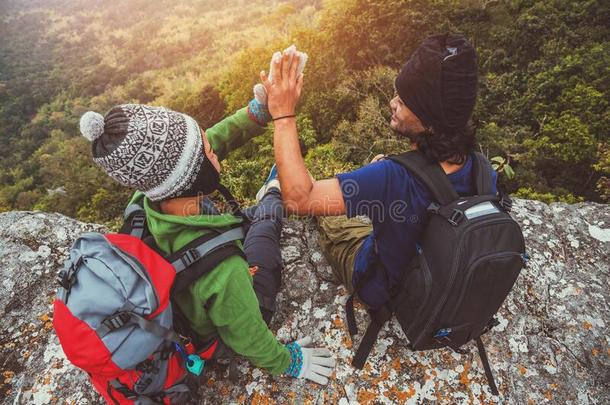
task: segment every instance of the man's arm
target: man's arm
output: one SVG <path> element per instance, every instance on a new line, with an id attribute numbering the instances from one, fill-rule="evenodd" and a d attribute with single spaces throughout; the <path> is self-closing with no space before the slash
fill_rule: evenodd
<path id="1" fill-rule="evenodd" d="M 250 111 L 250 107 L 246 107 L 239 110 L 232 115 L 224 119 L 205 131 L 207 138 L 211 145 L 219 160 L 223 160 L 231 151 L 240 147 L 253 138 L 262 134 L 265 132 L 266 127 L 255 121 Z"/>
<path id="2" fill-rule="evenodd" d="M 311 179 L 307 170 L 301 154 L 296 125 L 296 121 L 293 117 L 276 121 L 274 133 L 274 153 L 280 181 L 282 197 L 285 207 L 292 213 L 303 215 L 340 215 L 345 214 L 345 205 L 339 181 L 335 178 L 317 181 Z"/>
<path id="3" fill-rule="evenodd" d="M 275 118 L 274 143 L 274 151 L 281 187 L 282 199 L 288 211 L 299 214 L 320 215 L 340 215 L 345 213 L 345 205 L 338 179 L 331 179 L 319 181 L 312 181 L 307 171 L 301 154 L 294 114 L 303 84 L 303 76 L 297 74 L 299 54 L 290 54 L 285 51 L 282 57 L 273 60 L 275 74 L 270 80 L 265 73 L 261 71 L 261 78 L 267 92 L 270 114 Z"/>

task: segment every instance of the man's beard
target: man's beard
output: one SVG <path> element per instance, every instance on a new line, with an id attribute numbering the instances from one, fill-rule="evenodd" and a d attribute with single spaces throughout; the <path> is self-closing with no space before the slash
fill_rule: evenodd
<path id="1" fill-rule="evenodd" d="M 410 143 L 414 143 L 422 132 L 421 131 L 417 131 L 412 128 L 408 126 L 406 126 L 406 127 L 402 129 L 396 128 L 391 128 L 395 135 L 399 138 L 406 138 L 408 139 Z"/>

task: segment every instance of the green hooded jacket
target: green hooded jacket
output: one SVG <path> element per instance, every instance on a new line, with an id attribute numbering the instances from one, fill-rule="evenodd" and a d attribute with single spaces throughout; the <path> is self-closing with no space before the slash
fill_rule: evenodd
<path id="1" fill-rule="evenodd" d="M 226 259 L 213 270 L 200 278 L 187 289 L 176 296 L 176 301 L 196 332 L 205 339 L 217 334 L 227 346 L 237 353 L 244 356 L 257 366 L 266 369 L 274 375 L 282 374 L 288 367 L 291 360 L 289 352 L 284 345 L 278 342 L 263 320 L 253 286 L 253 281 L 248 264 L 242 257 L 234 256 Z M 146 212 L 148 226 L 159 248 L 166 254 L 171 254 L 212 229 L 240 223 L 242 219 L 231 214 L 183 216 L 168 215 L 160 212 L 158 205 L 144 197 L 144 207 Z M 249 118 L 247 108 L 243 108 L 205 131 L 208 140 L 220 160 L 224 159 L 230 151 L 239 147 L 252 138 L 263 133 L 266 129 Z M 131 200 L 136 199 L 142 194 L 138 191 Z"/>

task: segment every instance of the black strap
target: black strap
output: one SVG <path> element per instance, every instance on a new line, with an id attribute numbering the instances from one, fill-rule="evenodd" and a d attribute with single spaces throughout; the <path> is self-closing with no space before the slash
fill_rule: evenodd
<path id="1" fill-rule="evenodd" d="M 221 184 L 218 184 L 217 189 L 220 192 L 227 202 L 228 205 L 233 214 L 242 216 L 241 209 L 239 204 L 236 199 L 229 190 L 228 188 Z"/>
<path id="2" fill-rule="evenodd" d="M 374 345 L 380 330 L 383 326 L 392 316 L 392 311 L 385 306 L 383 306 L 379 311 L 371 312 L 371 320 L 355 354 L 352 363 L 353 366 L 358 369 L 362 369 Z"/>
<path id="3" fill-rule="evenodd" d="M 493 194 L 493 188 L 492 167 L 487 157 L 479 152 L 475 152 L 472 154 L 473 168 L 473 179 L 477 195 L 488 195 Z"/>
<path id="4" fill-rule="evenodd" d="M 475 339 L 477 346 L 478 351 L 485 371 L 486 377 L 488 381 L 489 386 L 493 395 L 499 395 L 498 389 L 497 389 L 490 365 L 488 359 L 485 348 L 482 341 L 480 337 Z"/>
<path id="5" fill-rule="evenodd" d="M 423 154 L 417 151 L 411 151 L 396 155 L 388 156 L 389 159 L 401 165 L 422 182 L 432 194 L 434 200 L 441 205 L 446 205 L 459 198 L 459 197 L 441 166 L 436 162 L 432 162 L 426 158 Z"/>
<path id="6" fill-rule="evenodd" d="M 371 320 L 363 337 L 355 353 L 352 365 L 358 369 L 362 369 L 374 345 L 381 327 L 390 319 L 393 313 L 391 309 L 385 304 L 380 310 L 374 311 L 369 311 Z M 387 285 L 387 274 L 379 259 L 376 246 L 375 247 L 376 259 L 367 269 L 364 275 L 358 281 L 354 288 L 353 292 L 348 299 L 345 306 L 348 329 L 353 343 L 354 337 L 358 332 L 353 305 L 354 298 L 360 289 L 365 285 L 366 281 L 374 275 L 376 271 L 383 271 L 386 278 Z"/>

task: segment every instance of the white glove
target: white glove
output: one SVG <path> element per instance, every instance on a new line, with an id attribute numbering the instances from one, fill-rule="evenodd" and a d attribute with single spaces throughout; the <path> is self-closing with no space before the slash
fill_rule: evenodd
<path id="1" fill-rule="evenodd" d="M 326 348 L 311 348 L 309 347 L 312 342 L 312 338 L 308 336 L 294 342 L 300 347 L 302 354 L 302 367 L 296 378 L 304 378 L 319 384 L 324 385 L 328 384 L 328 377 L 332 374 L 335 363 L 335 359 L 331 357 L 331 352 Z"/>
<path id="2" fill-rule="evenodd" d="M 297 71 L 297 77 L 303 73 L 306 64 L 308 60 L 308 55 L 303 52 L 297 51 L 295 45 L 292 45 L 284 51 L 292 54 L 296 53 L 299 57 L 299 65 Z M 260 105 L 267 105 L 267 96 L 266 91 L 264 87 L 260 82 L 253 87 L 254 97 Z M 268 79 L 271 81 L 275 73 L 274 63 L 277 59 L 281 59 L 283 53 L 278 51 L 273 54 L 270 64 Z"/>

